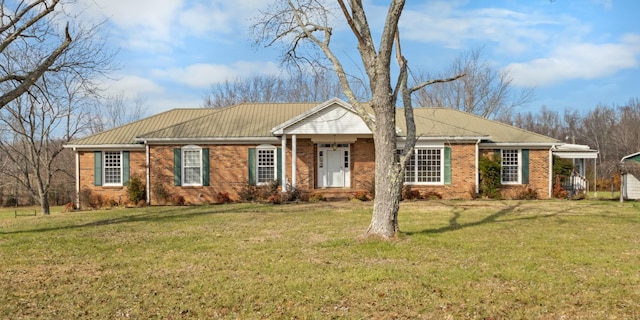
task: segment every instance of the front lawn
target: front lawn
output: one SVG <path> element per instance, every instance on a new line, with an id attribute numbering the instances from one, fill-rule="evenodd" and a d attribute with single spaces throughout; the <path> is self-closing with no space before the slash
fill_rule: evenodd
<path id="1" fill-rule="evenodd" d="M 370 221 L 371 203 L 349 202 L 273 205 L 241 204 L 195 207 L 158 207 L 62 213 L 52 209 L 52 216 L 14 217 L 13 209 L 0 211 L 0 316 L 10 319 L 125 319 L 227 318 L 231 319 L 284 318 L 409 319 L 640 319 L 640 204 L 636 202 L 594 201 L 425 201 L 401 203 L 400 224 L 403 234 L 393 242 L 360 238 Z"/>

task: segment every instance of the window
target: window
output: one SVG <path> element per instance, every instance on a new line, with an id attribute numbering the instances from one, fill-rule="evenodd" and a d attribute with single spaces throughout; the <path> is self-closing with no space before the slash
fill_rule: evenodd
<path id="1" fill-rule="evenodd" d="M 501 150 L 502 162 L 502 174 L 501 176 L 503 184 L 515 184 L 519 183 L 519 150 L 515 149 L 505 149 Z"/>
<path id="2" fill-rule="evenodd" d="M 182 148 L 173 148 L 174 158 L 174 186 L 210 186 L 209 157 L 209 148 L 203 148 L 194 145 L 190 145 Z"/>
<path id="3" fill-rule="evenodd" d="M 198 147 L 186 147 L 182 149 L 183 168 L 183 172 L 182 176 L 183 178 L 182 185 L 186 186 L 193 185 L 202 185 L 202 149 Z"/>
<path id="4" fill-rule="evenodd" d="M 271 181 L 276 180 L 276 151 L 275 147 L 270 149 L 257 149 L 257 184 L 266 183 Z"/>
<path id="5" fill-rule="evenodd" d="M 103 163 L 104 171 L 104 185 L 109 186 L 109 185 L 116 186 L 122 186 L 122 153 L 119 151 L 115 152 L 105 151 L 104 154 L 104 165 Z"/>
<path id="6" fill-rule="evenodd" d="M 404 182 L 410 184 L 414 183 L 429 184 L 438 184 L 443 182 L 443 157 L 442 149 L 428 149 L 422 148 L 420 149 L 415 149 L 413 154 L 410 157 L 405 168 Z M 399 149 L 399 155 L 401 152 Z"/>

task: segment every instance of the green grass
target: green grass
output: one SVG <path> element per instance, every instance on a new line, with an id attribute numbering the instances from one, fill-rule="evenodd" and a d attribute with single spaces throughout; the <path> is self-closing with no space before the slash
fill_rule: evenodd
<path id="1" fill-rule="evenodd" d="M 400 216 L 401 236 L 392 242 L 360 238 L 370 220 L 371 203 L 339 202 L 291 205 L 236 204 L 198 207 L 159 207 L 62 213 L 54 208 L 52 216 L 14 217 L 12 208 L 0 212 L 0 318 L 19 319 L 41 318 L 134 319 L 220 318 L 239 319 L 281 318 L 313 319 L 318 318 L 374 319 L 411 318 L 440 319 L 640 319 L 640 204 L 636 202 L 594 201 L 434 201 L 402 203 Z"/>

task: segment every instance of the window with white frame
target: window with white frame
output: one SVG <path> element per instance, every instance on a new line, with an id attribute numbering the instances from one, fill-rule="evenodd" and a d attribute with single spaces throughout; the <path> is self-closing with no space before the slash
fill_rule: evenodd
<path id="1" fill-rule="evenodd" d="M 104 173 L 104 185 L 121 186 L 122 184 L 122 153 L 119 151 L 115 152 L 109 151 L 105 151 L 103 159 Z"/>
<path id="2" fill-rule="evenodd" d="M 188 147 L 190 146 L 182 148 L 182 180 L 183 178 L 182 185 L 187 186 L 191 185 L 194 186 L 202 185 L 202 149 L 199 147 Z"/>
<path id="3" fill-rule="evenodd" d="M 404 182 L 410 184 L 437 184 L 442 183 L 443 163 L 443 153 L 441 148 L 416 148 L 409 158 L 405 167 Z M 401 153 L 400 149 L 398 152 Z"/>
<path id="4" fill-rule="evenodd" d="M 515 184 L 519 183 L 520 179 L 519 175 L 520 169 L 519 171 L 520 161 L 519 156 L 520 152 L 516 149 L 504 149 L 500 151 L 502 156 L 501 160 L 502 170 L 501 179 L 503 184 Z"/>
<path id="5" fill-rule="evenodd" d="M 271 181 L 276 180 L 276 152 L 277 148 L 257 148 L 257 159 L 256 163 L 257 167 L 257 184 L 267 183 Z"/>

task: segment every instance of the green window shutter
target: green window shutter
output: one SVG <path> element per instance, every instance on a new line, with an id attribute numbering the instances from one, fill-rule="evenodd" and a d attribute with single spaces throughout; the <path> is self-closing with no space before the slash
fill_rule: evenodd
<path id="1" fill-rule="evenodd" d="M 249 185 L 253 186 L 256 185 L 256 149 L 254 148 L 249 148 L 248 151 L 248 171 Z"/>
<path id="2" fill-rule="evenodd" d="M 444 184 L 446 185 L 450 185 L 451 183 L 452 174 L 451 161 L 451 148 L 449 147 L 445 147 L 444 150 Z"/>
<path id="3" fill-rule="evenodd" d="M 100 151 L 95 151 L 94 154 L 94 185 L 97 186 L 102 186 L 102 152 Z"/>
<path id="4" fill-rule="evenodd" d="M 501 159 L 501 149 L 494 149 L 494 160 L 497 159 Z"/>
<path id="5" fill-rule="evenodd" d="M 209 160 L 209 149 L 207 148 L 203 148 L 202 151 L 202 174 L 203 172 L 202 178 L 202 182 L 203 186 L 209 186 L 210 184 Z"/>
<path id="6" fill-rule="evenodd" d="M 521 152 L 522 159 L 522 163 L 521 170 L 522 170 L 521 174 L 522 180 L 522 184 L 529 184 L 529 155 L 529 150 L 527 149 L 522 149 Z"/>
<path id="7" fill-rule="evenodd" d="M 283 185 L 283 181 L 281 181 L 282 175 L 282 148 L 277 148 L 276 153 L 276 178 L 279 182 L 279 185 Z"/>
<path id="8" fill-rule="evenodd" d="M 176 148 L 172 151 L 174 151 L 174 185 L 177 186 L 181 186 L 181 168 L 182 170 L 181 161 L 181 150 L 180 148 Z"/>
<path id="9" fill-rule="evenodd" d="M 124 187 L 129 185 L 130 175 L 130 152 L 128 151 L 123 151 L 122 154 L 122 175 L 123 183 Z"/>

